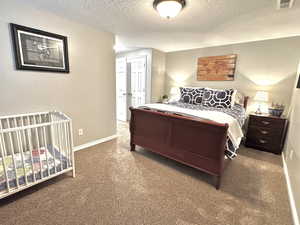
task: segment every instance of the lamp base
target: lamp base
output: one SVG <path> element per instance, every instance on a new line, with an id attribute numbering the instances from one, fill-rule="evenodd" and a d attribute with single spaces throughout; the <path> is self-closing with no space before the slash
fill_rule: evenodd
<path id="1" fill-rule="evenodd" d="M 255 113 L 256 114 L 261 115 L 262 113 L 260 107 L 258 107 Z"/>

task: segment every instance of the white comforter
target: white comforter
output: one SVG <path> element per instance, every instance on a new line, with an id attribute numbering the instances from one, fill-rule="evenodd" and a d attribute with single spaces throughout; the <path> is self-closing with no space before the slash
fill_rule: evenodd
<path id="1" fill-rule="evenodd" d="M 165 104 L 146 104 L 139 107 L 145 107 L 153 109 L 165 111 L 175 113 L 173 112 L 187 115 L 203 119 L 205 119 L 220 123 L 227 123 L 229 126 L 228 131 L 228 135 L 233 144 L 235 148 L 238 148 L 240 144 L 243 134 L 241 127 L 238 122 L 235 118 L 225 113 L 217 111 L 209 111 L 201 110 L 189 109 L 171 105 Z"/>

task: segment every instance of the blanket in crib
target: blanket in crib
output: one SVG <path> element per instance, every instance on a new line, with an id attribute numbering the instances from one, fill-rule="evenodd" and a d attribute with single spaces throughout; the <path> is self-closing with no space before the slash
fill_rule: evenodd
<path id="1" fill-rule="evenodd" d="M 13 155 L 9 155 L 4 157 L 0 157 L 0 184 L 6 182 L 6 178 L 3 163 L 5 163 L 5 166 L 9 182 L 10 181 L 16 179 L 16 174 L 18 178 L 26 176 L 32 175 L 32 170 L 36 174 L 61 165 L 60 157 L 62 158 L 62 162 L 66 162 L 66 157 L 62 154 L 56 149 L 50 146 L 47 148 L 43 147 L 39 149 L 35 149 L 31 151 L 26 151 L 22 153 L 17 153 Z M 22 164 L 24 158 L 24 166 Z M 13 156 L 15 160 L 13 162 Z"/>

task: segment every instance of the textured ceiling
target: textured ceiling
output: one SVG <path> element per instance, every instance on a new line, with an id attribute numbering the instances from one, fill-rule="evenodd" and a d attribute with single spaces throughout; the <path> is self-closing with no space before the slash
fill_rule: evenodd
<path id="1" fill-rule="evenodd" d="M 187 0 L 187 4 L 183 11 L 176 17 L 170 20 L 161 18 L 158 14 L 152 7 L 153 0 L 26 0 L 27 3 L 31 4 L 35 7 L 88 24 L 101 29 L 112 32 L 117 35 L 117 45 L 124 46 L 130 48 L 138 48 L 147 47 L 159 49 L 166 52 L 187 49 L 258 40 L 281 37 L 300 35 L 300 5 L 298 0 L 295 1 L 293 9 L 276 10 L 276 4 L 277 0 Z"/>

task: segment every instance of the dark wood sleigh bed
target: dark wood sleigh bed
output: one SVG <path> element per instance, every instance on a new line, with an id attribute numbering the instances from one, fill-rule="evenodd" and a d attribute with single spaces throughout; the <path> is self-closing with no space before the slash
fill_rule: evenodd
<path id="1" fill-rule="evenodd" d="M 227 137 L 228 124 L 222 124 L 207 120 L 190 117 L 173 113 L 168 113 L 149 109 L 133 108 L 131 106 L 130 135 L 130 141 L 131 151 L 135 151 L 135 146 L 137 145 L 145 148 L 151 151 L 189 166 L 193 167 L 209 174 L 215 177 L 215 183 L 216 189 L 220 189 L 222 175 L 224 170 L 225 160 L 224 155 Z M 245 98 L 244 106 L 246 109 L 248 98 Z"/>

